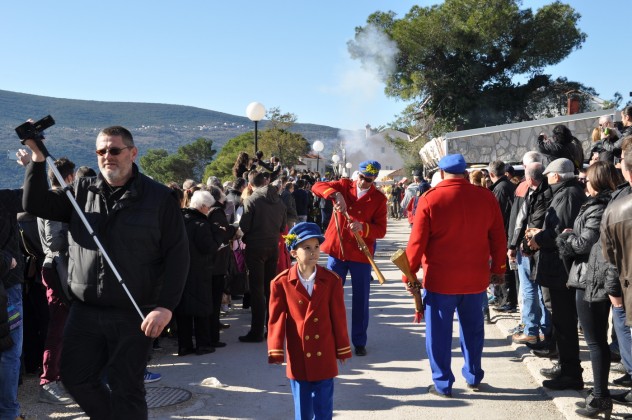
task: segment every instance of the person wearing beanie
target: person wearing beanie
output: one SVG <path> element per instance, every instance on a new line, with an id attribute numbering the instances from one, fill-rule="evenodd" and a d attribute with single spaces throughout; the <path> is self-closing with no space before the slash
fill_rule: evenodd
<path id="1" fill-rule="evenodd" d="M 287 249 L 296 260 L 296 264 L 279 274 L 271 283 L 268 330 L 268 363 L 282 365 L 287 348 L 287 363 L 286 372 L 289 379 L 294 400 L 295 419 L 333 418 L 333 378 L 338 375 L 337 360 L 342 363 L 352 356 L 348 335 L 342 283 L 337 274 L 318 265 L 321 245 L 325 239 L 316 223 L 303 222 L 296 225 L 284 236 Z"/>
<path id="2" fill-rule="evenodd" d="M 385 237 L 387 225 L 387 198 L 374 186 L 381 167 L 379 163 L 371 160 L 360 163 L 357 180 L 344 179 L 328 182 L 317 182 L 312 188 L 312 192 L 318 197 L 334 200 L 334 213 L 332 217 L 338 219 L 329 223 L 322 248 L 329 256 L 327 267 L 338 274 L 342 279 L 344 284 L 348 273 L 350 273 L 352 284 L 352 307 L 351 340 L 355 348 L 355 355 L 366 356 L 367 333 L 369 318 L 369 300 L 371 276 L 371 266 L 367 258 L 358 246 L 354 232 L 361 236 L 371 253 L 374 253 L 376 240 Z"/>

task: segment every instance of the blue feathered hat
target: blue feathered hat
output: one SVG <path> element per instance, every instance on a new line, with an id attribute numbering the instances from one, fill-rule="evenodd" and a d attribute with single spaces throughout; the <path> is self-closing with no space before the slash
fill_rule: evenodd
<path id="1" fill-rule="evenodd" d="M 296 248 L 299 243 L 311 238 L 317 238 L 322 245 L 325 239 L 318 225 L 311 222 L 302 222 L 297 224 L 290 230 L 288 234 L 283 236 L 287 249 L 292 250 Z"/>
<path id="2" fill-rule="evenodd" d="M 359 171 L 362 175 L 371 177 L 376 178 L 381 168 L 380 163 L 374 160 L 367 160 L 359 164 Z"/>

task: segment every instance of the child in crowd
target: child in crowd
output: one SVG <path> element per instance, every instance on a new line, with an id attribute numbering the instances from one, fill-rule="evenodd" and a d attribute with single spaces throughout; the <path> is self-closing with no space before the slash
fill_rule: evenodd
<path id="1" fill-rule="evenodd" d="M 287 349 L 287 375 L 290 380 L 295 409 L 295 419 L 331 419 L 333 415 L 333 378 L 338 375 L 337 358 L 342 363 L 352 356 L 348 334 L 342 282 L 336 274 L 318 265 L 320 246 L 325 239 L 316 223 L 304 222 L 296 224 L 285 237 L 287 247 L 297 264 L 279 274 L 271 283 L 268 331 L 268 363 L 281 364 L 284 360 L 284 341 Z"/>

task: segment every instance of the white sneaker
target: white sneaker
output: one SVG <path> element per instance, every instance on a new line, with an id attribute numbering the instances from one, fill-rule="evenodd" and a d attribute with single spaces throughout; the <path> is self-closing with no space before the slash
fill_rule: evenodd
<path id="1" fill-rule="evenodd" d="M 51 382 L 41 386 L 39 393 L 39 401 L 51 404 L 66 405 L 74 403 L 74 400 L 68 395 L 59 382 Z"/>

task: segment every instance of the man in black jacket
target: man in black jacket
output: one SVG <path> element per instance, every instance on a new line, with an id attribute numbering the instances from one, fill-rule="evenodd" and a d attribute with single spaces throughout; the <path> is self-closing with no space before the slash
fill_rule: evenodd
<path id="1" fill-rule="evenodd" d="M 571 263 L 561 261 L 555 238 L 567 228 L 571 229 L 582 205 L 586 199 L 583 186 L 575 179 L 573 162 L 565 158 L 559 158 L 550 163 L 544 171 L 553 195 L 551 203 L 545 214 L 543 228 L 539 230 L 531 230 L 528 234 L 532 235 L 527 245 L 536 252 L 535 259 L 535 267 L 532 271 L 532 275 L 538 284 L 549 288 L 552 310 L 552 319 L 555 340 L 558 346 L 560 371 L 559 376 L 543 381 L 543 386 L 552 389 L 583 389 L 584 385 L 579 356 L 579 344 L 577 326 L 578 321 L 575 302 L 575 289 L 566 287 Z"/>
<path id="2" fill-rule="evenodd" d="M 142 322 L 102 252 L 98 248 L 62 190 L 48 191 L 45 157 L 32 139 L 25 142 L 33 150 L 32 163 L 27 167 L 23 203 L 26 210 L 39 217 L 69 223 L 69 285 L 74 298 L 64 333 L 61 367 L 62 382 L 73 397 L 91 419 L 142 419 L 148 417 L 143 380 L 151 338 L 158 337 L 169 321 L 182 293 L 188 270 L 189 260 L 188 243 L 179 205 L 169 189 L 140 173 L 134 162 L 138 154 L 131 133 L 123 127 L 115 126 L 101 130 L 96 141 L 96 151 L 100 174 L 96 177 L 83 177 L 74 184 L 74 197 L 145 317 Z M 103 382 L 104 371 L 107 375 L 109 390 Z"/>
<path id="3" fill-rule="evenodd" d="M 504 162 L 498 160 L 489 163 L 489 173 L 493 184 L 490 188 L 499 203 L 504 224 L 506 239 L 508 231 L 515 191 L 515 185 L 509 180 L 505 174 L 506 166 Z M 517 308 L 517 299 L 516 274 L 510 267 L 509 261 L 506 261 L 505 282 L 501 285 L 502 297 L 501 305 L 498 310 L 502 312 L 515 312 Z"/>
<path id="4" fill-rule="evenodd" d="M 287 222 L 285 206 L 281 200 L 278 190 L 273 186 L 268 184 L 266 178 L 263 173 L 256 173 L 252 179 L 253 194 L 244 201 L 244 212 L 240 222 L 240 227 L 244 234 L 243 240 L 246 245 L 246 262 L 249 272 L 249 280 L 251 299 L 251 328 L 247 334 L 238 338 L 242 342 L 262 342 L 264 338 L 264 330 L 267 323 L 266 316 L 270 293 L 270 281 L 277 275 L 278 244 L 281 234 L 284 230 Z"/>

